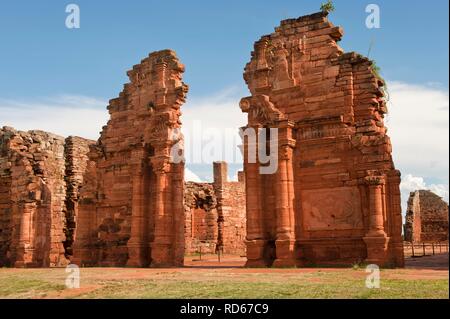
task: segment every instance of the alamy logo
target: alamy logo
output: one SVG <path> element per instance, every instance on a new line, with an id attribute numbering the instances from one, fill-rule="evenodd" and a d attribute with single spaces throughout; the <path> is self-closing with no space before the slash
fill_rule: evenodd
<path id="1" fill-rule="evenodd" d="M 69 264 L 66 268 L 64 272 L 69 273 L 66 278 L 65 282 L 65 286 L 70 289 L 76 289 L 80 288 L 80 270 L 78 266 L 74 264 Z"/>
<path id="2" fill-rule="evenodd" d="M 366 27 L 369 29 L 379 29 L 380 27 L 380 7 L 376 4 L 368 4 L 366 8 L 366 13 L 370 13 L 369 14 L 366 19 Z"/>
<path id="3" fill-rule="evenodd" d="M 79 29 L 80 27 L 80 9 L 78 5 L 74 4 L 70 4 L 66 6 L 65 12 L 70 14 L 66 17 L 65 24 L 68 29 Z"/>
<path id="4" fill-rule="evenodd" d="M 259 168 L 259 173 L 263 175 L 267 174 L 268 175 L 276 173 L 278 166 L 278 128 L 260 128 L 256 130 L 252 128 L 247 128 L 245 129 L 241 129 L 240 134 L 243 140 L 247 139 L 247 162 L 251 164 L 256 163 L 261 164 Z"/>
<path id="5" fill-rule="evenodd" d="M 380 271 L 379 266 L 378 266 L 374 264 L 371 264 L 366 267 L 366 273 L 368 273 L 365 284 L 367 288 L 372 289 L 379 289 L 380 287 Z"/>
<path id="6" fill-rule="evenodd" d="M 217 128 L 210 128 L 204 129 L 201 125 L 201 123 L 196 121 L 192 128 L 191 136 L 195 137 L 192 144 L 185 144 L 180 128 L 171 130 L 170 138 L 174 143 L 170 150 L 171 163 L 177 163 L 184 162 L 195 164 L 209 163 L 221 159 L 229 163 L 242 163 L 242 155 L 249 164 L 259 163 L 259 173 L 263 175 L 268 175 L 276 173 L 278 168 L 278 128 L 241 128 L 238 135 L 233 133 L 237 130 L 230 128 L 223 131 Z M 244 155 L 244 148 L 241 143 L 247 144 L 246 153 Z"/>

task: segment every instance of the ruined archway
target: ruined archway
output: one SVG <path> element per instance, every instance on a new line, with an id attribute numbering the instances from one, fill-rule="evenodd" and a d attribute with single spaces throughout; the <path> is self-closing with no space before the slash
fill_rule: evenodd
<path id="1" fill-rule="evenodd" d="M 174 150 L 179 150 L 182 143 L 182 136 L 180 132 L 180 107 L 184 103 L 188 88 L 180 78 L 185 69 L 172 50 L 163 50 L 151 54 L 128 72 L 130 83 L 125 84 L 124 89 L 116 99 L 111 100 L 108 109 L 111 116 L 96 145 L 91 146 L 86 180 L 81 188 L 73 261 L 79 265 L 132 266 L 138 267 L 153 266 L 179 266 L 183 264 L 184 252 L 184 223 L 183 190 L 184 162 Z"/>

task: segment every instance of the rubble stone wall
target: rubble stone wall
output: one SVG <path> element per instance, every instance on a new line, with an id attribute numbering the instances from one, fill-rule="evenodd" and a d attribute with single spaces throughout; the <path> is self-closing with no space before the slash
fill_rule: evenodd
<path id="1" fill-rule="evenodd" d="M 65 239 L 64 244 L 66 255 L 69 259 L 73 255 L 73 251 L 72 247 L 74 242 L 74 238 L 76 226 L 76 219 L 78 211 L 79 192 L 84 180 L 84 175 L 86 171 L 88 163 L 88 153 L 90 149 L 90 146 L 95 144 L 95 141 L 90 140 L 79 137 L 71 136 L 65 139 L 65 158 L 66 164 L 65 171 L 66 193 L 65 203 L 66 209 L 66 216 Z"/>
<path id="2" fill-rule="evenodd" d="M 37 131 L 21 132 L 8 127 L 3 127 L 0 131 L 0 169 L 2 190 L 0 200 L 1 204 L 0 215 L 1 224 L 0 241 L 0 264 L 20 267 L 40 267 L 65 265 L 67 261 L 63 245 L 65 222 L 65 180 L 64 138 L 47 132 Z"/>
<path id="3" fill-rule="evenodd" d="M 209 183 L 203 183 L 185 182 L 185 235 L 186 239 L 185 250 L 185 254 L 192 254 L 201 252 L 204 253 L 214 254 L 216 250 L 218 231 L 218 224 L 217 201 L 213 186 Z"/>
<path id="4" fill-rule="evenodd" d="M 404 228 L 405 240 L 411 242 L 437 242 L 448 241 L 448 232 L 449 212 L 448 205 L 442 198 L 430 191 L 424 190 L 419 190 L 411 193 L 408 202 Z"/>
<path id="5" fill-rule="evenodd" d="M 243 180 L 236 182 L 232 182 L 228 181 L 227 172 L 227 163 L 223 162 L 214 162 L 214 183 L 199 183 L 187 182 L 185 185 L 185 220 L 186 254 L 201 253 L 216 253 L 220 249 L 221 253 L 245 256 L 245 250 L 246 215 L 245 194 L 245 184 Z"/>
<path id="6" fill-rule="evenodd" d="M 213 184 L 217 198 L 218 220 L 219 227 L 218 242 L 219 246 L 225 254 L 235 254 L 244 256 L 245 254 L 246 214 L 245 182 L 241 181 L 235 182 L 228 181 L 228 172 L 227 163 L 223 162 L 214 162 L 214 180 Z"/>

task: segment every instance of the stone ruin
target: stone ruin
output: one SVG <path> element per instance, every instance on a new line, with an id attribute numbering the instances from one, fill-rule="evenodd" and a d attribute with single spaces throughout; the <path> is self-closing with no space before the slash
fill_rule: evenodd
<path id="1" fill-rule="evenodd" d="M 185 250 L 187 254 L 202 253 L 208 253 L 212 254 L 220 252 L 226 254 L 245 256 L 246 216 L 245 185 L 243 176 L 241 172 L 239 181 L 235 182 L 228 181 L 227 166 L 226 162 L 214 162 L 214 183 L 201 183 L 187 182 L 185 189 L 185 227 L 186 245 Z"/>
<path id="2" fill-rule="evenodd" d="M 130 83 L 124 85 L 124 89 L 116 99 L 112 99 L 108 107 L 110 119 L 104 128 L 98 141 L 90 150 L 88 167 L 83 185 L 80 192 L 73 262 L 79 265 L 94 266 L 131 266 L 135 267 L 158 266 L 182 266 L 184 259 L 184 207 L 183 203 L 184 163 L 181 159 L 177 160 L 182 154 L 172 154 L 172 150 L 178 146 L 181 152 L 183 138 L 180 132 L 181 105 L 185 102 L 188 86 L 181 81 L 184 68 L 172 50 L 163 50 L 151 54 L 128 72 Z"/>
<path id="3" fill-rule="evenodd" d="M 264 36 L 255 43 L 250 62 L 245 67 L 244 77 L 252 96 L 241 99 L 240 105 L 243 112 L 248 113 L 248 128 L 278 128 L 278 168 L 275 174 L 260 175 L 261 164 L 249 161 L 248 152 L 257 141 L 244 138 L 247 205 L 247 266 L 291 266 L 315 263 L 352 263 L 360 261 L 382 265 L 403 266 L 402 223 L 399 186 L 401 173 L 395 169 L 391 156 L 392 146 L 382 119 L 387 112 L 382 81 L 373 70 L 371 60 L 355 53 L 344 53 L 337 43 L 343 37 L 343 30 L 329 22 L 326 13 L 318 13 L 294 19 L 283 20 L 274 33 Z"/>
<path id="4" fill-rule="evenodd" d="M 275 32 L 257 41 L 250 61 L 245 68 L 244 78 L 252 94 L 240 102 L 241 111 L 248 113 L 248 129 L 277 128 L 277 171 L 272 174 L 259 174 L 264 165 L 249 160 L 248 150 L 258 145 L 261 135 L 253 141 L 244 135 L 244 169 L 239 182 L 228 182 L 225 163 L 215 163 L 214 183 L 184 183 L 183 138 L 180 132 L 180 109 L 185 100 L 188 88 L 182 81 L 183 66 L 172 50 L 155 51 L 128 72 L 130 81 L 116 99 L 111 100 L 108 107 L 110 118 L 97 142 L 75 137 L 64 138 L 41 131 L 20 132 L 5 126 L 0 132 L 0 266 L 34 267 L 63 266 L 70 262 L 83 266 L 182 266 L 185 253 L 193 253 L 203 246 L 208 251 L 247 255 L 247 266 L 301 266 L 313 263 L 351 263 L 363 261 L 380 265 L 403 266 L 402 224 L 399 187 L 400 173 L 393 165 L 391 144 L 383 120 L 386 108 L 382 81 L 373 70 L 371 61 L 357 53 L 344 53 L 337 43 L 343 35 L 342 29 L 329 23 L 326 13 L 318 13 L 296 19 L 283 20 Z"/>
<path id="5" fill-rule="evenodd" d="M 222 253 L 245 255 L 245 188 L 242 175 L 239 182 L 227 181 L 227 164 L 223 162 L 214 163 L 214 183 L 184 183 L 184 164 L 182 156 L 182 136 L 180 132 L 180 108 L 185 99 L 188 87 L 180 80 L 184 69 L 173 51 L 165 50 L 151 54 L 128 73 L 130 80 L 118 98 L 111 100 L 109 105 L 110 119 L 97 142 L 71 136 L 66 138 L 42 131 L 20 132 L 6 126 L 0 131 L 0 266 L 33 267 L 64 266 L 71 262 L 83 266 L 179 266 L 183 264 L 185 254 L 198 252 L 200 246 L 205 248 L 204 253 L 216 253 L 219 249 Z"/>
<path id="6" fill-rule="evenodd" d="M 47 132 L 37 131 L 21 132 L 8 127 L 3 127 L 0 131 L 0 266 L 31 267 L 38 267 L 61 266 L 68 264 L 73 240 L 74 225 L 74 218 L 76 207 L 74 200 L 77 196 L 78 190 L 83 180 L 88 146 L 92 141 L 76 137 L 64 138 Z"/>
<path id="7" fill-rule="evenodd" d="M 420 190 L 410 193 L 406 215 L 404 229 L 405 240 L 409 242 L 441 242 L 448 241 L 449 208 L 447 204 L 442 198 L 430 191 L 426 190 Z"/>

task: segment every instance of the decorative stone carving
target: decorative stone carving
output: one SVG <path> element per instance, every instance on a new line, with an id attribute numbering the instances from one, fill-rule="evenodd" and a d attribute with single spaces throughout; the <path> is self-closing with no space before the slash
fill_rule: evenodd
<path id="1" fill-rule="evenodd" d="M 289 71 L 290 67 L 288 62 L 289 52 L 282 43 L 278 43 L 275 47 L 272 52 L 273 52 L 273 71 L 274 75 L 273 88 L 274 90 L 287 88 L 295 84 L 294 83 Z"/>
<path id="2" fill-rule="evenodd" d="M 364 260 L 382 265 L 403 266 L 399 177 L 392 160 L 392 147 L 383 122 L 385 110 L 381 83 L 373 71 L 372 62 L 357 53 L 344 53 L 337 43 L 344 32 L 328 20 L 327 13 L 320 12 L 310 15 L 282 21 L 272 34 L 263 36 L 255 45 L 255 50 L 245 68 L 244 77 L 252 96 L 243 99 L 240 104 L 242 112 L 248 113 L 248 127 L 269 127 L 278 129 L 278 169 L 273 175 L 260 175 L 260 164 L 251 162 L 247 153 L 243 154 L 247 193 L 247 266 L 288 266 L 312 263 L 352 263 Z M 251 147 L 247 138 L 242 149 L 247 150 Z M 265 62 L 268 68 L 260 68 Z"/>
<path id="3" fill-rule="evenodd" d="M 361 207 L 360 194 L 357 187 L 344 187 L 342 188 L 337 188 L 318 190 L 308 190 L 302 192 L 302 208 L 305 215 L 304 219 L 305 223 L 305 228 L 309 231 L 317 231 L 324 230 L 328 231 L 339 230 L 354 230 L 363 229 L 362 212 Z"/>
<path id="4" fill-rule="evenodd" d="M 285 118 L 281 111 L 277 109 L 270 99 L 267 95 L 256 95 L 258 96 L 243 98 L 240 103 L 241 111 L 249 113 L 249 122 L 252 124 L 269 125 L 273 125 L 277 121 L 279 121 Z"/>

